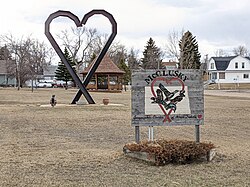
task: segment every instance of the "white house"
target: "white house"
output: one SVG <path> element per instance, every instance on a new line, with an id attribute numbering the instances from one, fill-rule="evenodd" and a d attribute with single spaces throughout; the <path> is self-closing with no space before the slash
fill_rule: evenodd
<path id="1" fill-rule="evenodd" d="M 11 75 L 8 71 L 8 69 L 7 64 L 11 62 L 9 60 L 5 61 L 7 60 L 0 60 L 0 86 L 14 86 L 16 85 L 16 81 L 15 77 Z"/>
<path id="2" fill-rule="evenodd" d="M 211 57 L 209 61 L 208 66 L 209 79 L 214 82 L 217 83 L 250 83 L 250 59 L 249 57 L 235 56 L 231 56 L 229 57 Z"/>

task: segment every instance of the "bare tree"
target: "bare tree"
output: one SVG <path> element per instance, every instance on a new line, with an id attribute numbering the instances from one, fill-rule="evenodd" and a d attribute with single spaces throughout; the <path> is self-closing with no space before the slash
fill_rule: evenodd
<path id="1" fill-rule="evenodd" d="M 79 73 L 81 65 L 82 67 L 83 63 L 85 63 L 89 62 L 91 58 L 91 54 L 93 53 L 93 45 L 98 41 L 100 36 L 96 29 L 89 28 L 89 29 L 85 27 L 74 28 L 72 27 L 70 32 L 67 30 L 62 31 L 60 35 L 59 33 L 57 36 L 62 42 L 64 46 L 65 47 L 66 47 L 70 54 L 71 55 L 76 67 L 77 73 Z"/>
<path id="2" fill-rule="evenodd" d="M 114 63 L 115 62 L 117 64 L 119 64 L 122 60 L 126 60 L 127 58 L 127 51 L 125 45 L 124 45 L 119 42 L 115 42 L 113 43 L 112 43 L 111 47 L 110 45 L 109 54 L 110 56 Z"/>
<path id="3" fill-rule="evenodd" d="M 1 47 L 0 50 L 0 60 L 10 60 L 11 58 L 9 51 L 7 48 L 6 44 L 5 46 Z"/>
<path id="4" fill-rule="evenodd" d="M 32 83 L 32 93 L 33 91 L 33 82 L 37 75 L 42 75 L 45 68 L 46 69 L 48 65 L 49 64 L 50 64 L 52 57 L 53 59 L 54 54 L 51 49 L 52 48 L 48 49 L 44 42 L 40 42 L 37 40 L 32 40 L 29 53 L 28 69 L 30 70 Z"/>
<path id="5" fill-rule="evenodd" d="M 244 56 L 244 57 L 249 55 L 248 50 L 245 46 L 244 46 L 241 45 L 233 49 L 234 56 L 235 55 L 239 55 Z"/>
<path id="6" fill-rule="evenodd" d="M 128 56 L 127 58 L 128 66 L 130 69 L 130 70 L 134 69 L 138 69 L 140 64 L 140 60 L 138 56 L 139 50 L 134 50 L 136 49 L 131 48 L 127 56 Z"/>
<path id="7" fill-rule="evenodd" d="M 90 63 L 93 59 L 93 57 L 95 57 L 100 53 L 107 41 L 109 36 L 108 34 L 102 34 L 97 31 L 97 29 L 82 27 L 80 28 L 71 28 L 71 31 L 65 30 L 60 33 L 62 34 L 57 35 L 58 39 L 62 41 L 63 46 L 67 48 L 75 63 L 77 72 L 80 73 L 81 67 L 85 62 L 85 66 Z M 126 58 L 126 49 L 124 45 L 123 45 L 119 42 L 114 41 L 111 45 L 108 51 L 108 53 L 113 61 L 118 64 L 121 60 Z"/>
<path id="8" fill-rule="evenodd" d="M 201 67 L 199 68 L 203 70 L 203 74 L 207 74 L 209 59 L 209 57 L 207 53 L 202 60 L 201 63 Z"/>
<path id="9" fill-rule="evenodd" d="M 108 53 L 110 57 L 113 61 L 114 63 L 119 64 L 119 62 L 123 59 L 125 60 L 127 57 L 127 51 L 125 45 L 122 44 L 118 41 L 114 40 L 111 45 L 108 51 Z M 89 50 L 92 55 L 94 53 L 96 57 L 99 53 L 100 53 L 106 43 L 108 39 L 108 35 L 106 34 L 98 34 L 97 36 L 97 40 L 93 40 L 93 44 L 91 45 Z"/>
<path id="10" fill-rule="evenodd" d="M 90 47 L 89 51 L 92 53 L 97 54 L 95 55 L 99 54 L 106 43 L 108 39 L 108 34 L 98 34 L 96 40 L 91 41 L 93 42 L 91 46 Z"/>
<path id="11" fill-rule="evenodd" d="M 214 53 L 216 57 L 219 57 L 228 56 L 227 52 L 225 50 L 221 49 L 217 49 Z"/>
<path id="12" fill-rule="evenodd" d="M 42 73 L 43 72 L 43 68 L 50 62 L 51 56 L 49 56 L 49 50 L 44 43 L 40 43 L 38 40 L 34 39 L 29 36 L 25 38 L 21 36 L 21 39 L 18 39 L 14 38 L 12 34 L 5 34 L 7 35 L 2 35 L 0 36 L 0 40 L 4 43 L 8 50 L 13 60 L 12 63 L 8 64 L 10 73 L 15 76 L 18 83 L 18 91 L 22 85 L 28 80 L 31 79 L 33 80 L 34 76 Z"/>
<path id="13" fill-rule="evenodd" d="M 169 57 L 174 58 L 176 59 L 174 60 L 179 60 L 180 56 L 180 53 L 179 42 L 184 33 L 184 29 L 183 28 L 181 32 L 174 30 L 168 33 L 168 38 L 166 46 L 166 53 Z"/>

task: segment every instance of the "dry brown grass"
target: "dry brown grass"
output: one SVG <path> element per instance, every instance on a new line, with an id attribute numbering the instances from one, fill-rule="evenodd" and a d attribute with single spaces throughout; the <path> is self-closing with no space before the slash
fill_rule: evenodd
<path id="1" fill-rule="evenodd" d="M 208 86 L 208 89 L 212 89 L 212 90 L 216 89 L 227 90 L 241 90 L 250 89 L 250 84 L 248 83 L 242 83 L 238 84 L 236 83 L 222 83 L 220 84 L 212 84 Z"/>
<path id="2" fill-rule="evenodd" d="M 130 186 L 211 186 L 250 186 L 250 100 L 246 98 L 210 96 L 205 96 L 205 124 L 201 129 L 201 138 L 203 142 L 211 142 L 215 144 L 218 153 L 214 161 L 207 163 L 180 165 L 153 166 L 141 161 L 125 157 L 122 152 L 123 146 L 127 143 L 134 141 L 134 130 L 130 124 L 131 117 L 130 110 L 130 92 L 122 93 L 92 93 L 97 105 L 82 105 L 72 106 L 68 105 L 75 94 L 77 90 L 49 89 L 38 89 L 33 93 L 25 88 L 20 91 L 8 88 L 0 88 L 0 95 L 0 186 L 109 186 L 125 187 Z M 194 126 L 184 126 L 182 127 L 155 127 L 155 138 L 194 140 Z M 56 95 L 59 105 L 54 108 L 48 107 L 49 100 L 52 94 Z M 107 106 L 100 105 L 103 97 L 109 97 L 111 103 L 122 104 L 122 106 L 111 105 Z M 147 139 L 147 128 L 142 128 L 141 133 L 142 139 Z"/>

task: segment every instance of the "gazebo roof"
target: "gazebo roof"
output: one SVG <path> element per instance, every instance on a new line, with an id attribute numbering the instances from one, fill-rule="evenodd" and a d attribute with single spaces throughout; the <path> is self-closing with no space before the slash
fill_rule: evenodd
<path id="1" fill-rule="evenodd" d="M 100 74 L 102 73 L 107 74 L 124 74 L 125 72 L 119 69 L 116 64 L 112 61 L 110 57 L 106 54 L 100 63 L 96 71 L 95 72 L 95 73 Z M 96 61 L 97 57 L 89 64 L 89 66 L 84 69 L 82 73 L 82 74 L 86 74 L 88 73 L 90 69 Z"/>

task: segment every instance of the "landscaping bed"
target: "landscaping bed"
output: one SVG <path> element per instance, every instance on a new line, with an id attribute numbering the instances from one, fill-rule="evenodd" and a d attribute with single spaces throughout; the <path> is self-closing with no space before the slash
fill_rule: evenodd
<path id="1" fill-rule="evenodd" d="M 183 164 L 190 163 L 198 161 L 211 161 L 215 155 L 215 149 L 214 151 L 215 146 L 211 143 L 197 143 L 193 141 L 177 140 L 168 140 L 160 139 L 162 140 L 148 141 L 143 141 L 139 143 L 129 143 L 124 146 L 123 150 L 126 155 L 135 158 L 147 161 L 155 164 L 156 165 L 163 165 L 171 163 Z"/>

